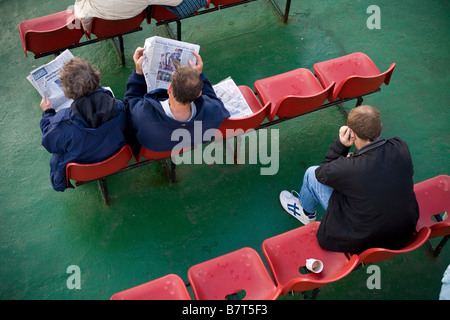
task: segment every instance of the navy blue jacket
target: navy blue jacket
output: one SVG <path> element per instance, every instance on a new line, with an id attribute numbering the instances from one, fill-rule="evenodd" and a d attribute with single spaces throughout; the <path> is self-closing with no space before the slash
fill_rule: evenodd
<path id="1" fill-rule="evenodd" d="M 353 253 L 357 254 L 369 248 L 380 247 L 392 249 L 398 249 L 405 245 L 415 232 L 419 211 L 413 188 L 413 165 L 409 149 L 406 143 L 398 138 L 394 138 L 386 140 L 381 138 L 365 146 L 347 158 L 349 148 L 344 146 L 337 138 L 332 144 L 324 160 L 314 173 L 318 181 L 334 189 L 317 233 L 317 237 L 321 247 L 327 250 Z"/>
<path id="2" fill-rule="evenodd" d="M 42 144 L 48 152 L 53 154 L 50 161 L 50 177 L 53 188 L 57 191 L 64 191 L 66 187 L 66 178 L 65 170 L 68 163 L 73 162 L 88 164 L 105 160 L 117 152 L 126 144 L 125 133 L 127 121 L 124 102 L 112 97 L 110 91 L 102 88 L 97 91 L 83 98 L 78 105 L 79 109 L 73 107 L 77 105 L 78 99 L 73 103 L 71 107 L 55 113 L 53 109 L 47 109 L 43 114 L 40 123 L 40 127 L 43 134 Z M 106 106 L 112 113 L 107 119 L 105 110 Z M 99 110 L 96 115 L 91 110 Z M 84 109 L 83 104 L 90 107 Z M 101 122 L 104 117 L 105 121 Z"/>
<path id="3" fill-rule="evenodd" d="M 144 76 L 133 72 L 130 76 L 127 85 L 127 90 L 124 97 L 125 102 L 128 106 L 129 116 L 138 143 L 148 149 L 154 151 L 172 151 L 175 146 L 179 146 L 181 142 L 186 143 L 181 136 L 173 142 L 171 138 L 174 130 L 182 128 L 187 129 L 190 135 L 190 145 L 183 144 L 183 148 L 203 143 L 210 139 L 203 140 L 203 134 L 207 129 L 218 129 L 224 119 L 228 118 L 230 115 L 224 106 L 222 102 L 216 95 L 208 79 L 202 73 L 200 76 L 203 82 L 202 95 L 194 101 L 197 109 L 197 112 L 194 118 L 187 122 L 178 121 L 168 116 L 159 102 L 168 99 L 167 89 L 157 89 L 147 93 L 147 87 Z M 194 137 L 194 128 L 195 124 L 199 125 L 201 123 L 202 128 L 200 141 Z M 135 153 L 136 153 L 136 146 L 132 146 Z"/>

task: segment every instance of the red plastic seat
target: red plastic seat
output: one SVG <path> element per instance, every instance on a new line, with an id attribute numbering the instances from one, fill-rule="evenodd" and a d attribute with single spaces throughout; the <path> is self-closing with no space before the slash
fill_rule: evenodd
<path id="1" fill-rule="evenodd" d="M 71 45 L 78 44 L 84 33 L 80 22 L 75 19 L 74 10 L 66 10 L 60 12 L 37 18 L 20 22 L 18 26 L 19 31 L 25 56 L 27 56 L 27 50 L 37 55 L 59 50 L 62 51 Z"/>
<path id="2" fill-rule="evenodd" d="M 222 138 L 231 137 L 239 134 L 251 129 L 254 129 L 260 125 L 264 121 L 268 114 L 268 111 L 270 107 L 268 103 L 266 105 L 262 106 L 258 99 L 252 90 L 247 86 L 242 85 L 238 87 L 253 113 L 252 115 L 246 117 L 240 118 L 228 118 L 224 120 L 218 130 L 221 133 L 216 135 L 216 138 Z"/>
<path id="3" fill-rule="evenodd" d="M 97 38 L 111 37 L 121 35 L 130 32 L 139 30 L 141 25 L 143 21 L 146 17 L 145 11 L 144 11 L 134 17 L 126 19 L 116 20 L 107 20 L 95 17 L 92 20 L 89 30 L 86 30 L 86 34 L 90 39 L 93 33 Z"/>
<path id="4" fill-rule="evenodd" d="M 235 294 L 245 290 L 245 295 L 244 300 L 274 300 L 280 295 L 281 287 L 275 285 L 269 273 L 257 252 L 251 248 L 243 248 L 238 250 L 193 266 L 188 271 L 188 277 L 196 299 L 201 300 L 224 300 L 227 296 Z"/>
<path id="5" fill-rule="evenodd" d="M 359 255 L 359 260 L 361 264 L 375 263 L 389 259 L 394 257 L 400 254 L 410 252 L 418 248 L 424 244 L 427 240 L 431 232 L 430 228 L 424 227 L 419 230 L 412 238 L 410 244 L 401 249 L 395 250 L 383 248 L 371 248 L 366 250 Z"/>
<path id="6" fill-rule="evenodd" d="M 137 161 L 140 162 L 142 157 L 147 159 L 148 160 L 157 160 L 164 159 L 172 157 L 171 156 L 172 151 L 163 151 L 159 152 L 150 150 L 142 146 L 141 147 L 139 153 L 137 157 Z"/>
<path id="7" fill-rule="evenodd" d="M 151 19 L 155 19 L 157 22 L 166 20 L 177 19 L 177 16 L 173 13 L 165 8 L 161 5 L 152 5 L 151 8 L 151 12 L 150 17 Z M 147 19 L 148 24 L 150 20 Z"/>
<path id="8" fill-rule="evenodd" d="M 420 214 L 417 225 L 417 229 L 428 227 L 432 230 L 429 238 L 444 237 L 434 251 L 435 255 L 438 255 L 450 235 L 450 222 L 448 218 L 448 215 L 450 211 L 450 177 L 446 175 L 440 175 L 414 185 L 414 189 L 417 201 L 418 201 Z M 447 215 L 447 219 L 442 220 L 443 218 L 440 214 L 445 212 Z"/>
<path id="9" fill-rule="evenodd" d="M 300 68 L 291 71 L 256 81 L 254 85 L 255 89 L 263 104 L 271 103 L 271 107 L 269 119 L 272 122 L 276 116 L 283 118 L 297 116 L 314 110 L 318 108 L 324 103 L 328 96 L 332 94 L 334 86 L 334 82 L 332 82 L 324 89 L 311 71 L 304 68 Z"/>
<path id="10" fill-rule="evenodd" d="M 282 286 L 282 296 L 291 291 L 306 291 L 318 288 L 327 284 L 340 280 L 351 272 L 358 264 L 358 256 L 354 255 L 349 259 L 345 253 L 335 252 L 325 250 L 320 247 L 317 240 L 316 234 L 321 222 L 317 221 L 265 240 L 262 245 L 263 252 L 276 283 Z M 306 260 L 310 258 L 317 259 L 323 261 L 323 270 L 319 273 L 307 273 L 303 274 L 299 270 L 306 265 Z"/>
<path id="11" fill-rule="evenodd" d="M 353 98 L 368 94 L 380 88 L 384 81 L 387 86 L 389 83 L 396 64 L 392 63 L 386 72 L 381 73 L 377 67 L 369 57 L 365 53 L 357 52 L 351 54 L 322 62 L 316 63 L 313 67 L 314 71 L 324 88 L 327 88 L 332 82 L 336 83 L 335 89 L 329 99 L 330 102 L 334 102 L 338 98 L 341 100 L 348 98 Z"/>
<path id="12" fill-rule="evenodd" d="M 93 180 L 97 180 L 99 181 L 106 204 L 110 206 L 110 202 L 106 182 L 106 177 L 124 168 L 132 158 L 132 150 L 128 145 L 124 145 L 116 154 L 105 160 L 97 163 L 89 164 L 81 164 L 72 162 L 66 165 L 66 182 L 69 186 L 69 180 L 75 180 L 78 185 L 82 182 L 88 182 Z"/>
<path id="13" fill-rule="evenodd" d="M 110 300 L 192 300 L 184 282 L 177 274 L 169 274 L 165 276 L 140 285 L 117 293 L 112 296 Z"/>

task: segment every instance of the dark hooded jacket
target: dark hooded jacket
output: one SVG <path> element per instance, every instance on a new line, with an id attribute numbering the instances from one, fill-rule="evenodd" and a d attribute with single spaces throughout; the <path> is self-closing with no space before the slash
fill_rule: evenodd
<path id="1" fill-rule="evenodd" d="M 419 214 L 418 206 L 413 189 L 413 165 L 408 146 L 400 138 L 384 139 L 380 138 L 362 148 L 348 157 L 349 148 L 344 146 L 338 139 L 332 144 L 324 160 L 315 172 L 318 181 L 335 189 L 329 200 L 328 207 L 321 222 L 317 235 L 320 246 L 326 250 L 353 253 L 357 254 L 369 248 L 378 247 L 397 249 L 405 245 L 414 234 Z"/>
<path id="2" fill-rule="evenodd" d="M 44 112 L 40 123 L 40 127 L 43 134 L 42 144 L 48 152 L 53 154 L 50 161 L 50 178 L 53 188 L 57 191 L 63 191 L 72 185 L 66 185 L 66 165 L 71 162 L 86 164 L 99 162 L 108 158 L 120 150 L 126 143 L 125 133 L 127 121 L 125 107 L 123 102 L 113 97 L 110 91 L 102 88 L 95 92 L 74 101 L 71 106 L 56 113 L 53 109 L 49 109 Z"/>

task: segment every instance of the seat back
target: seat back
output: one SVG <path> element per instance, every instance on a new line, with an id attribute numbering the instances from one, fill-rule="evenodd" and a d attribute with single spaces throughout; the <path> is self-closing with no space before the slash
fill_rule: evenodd
<path id="1" fill-rule="evenodd" d="M 433 216 L 438 215 L 445 212 L 449 215 L 450 209 L 450 176 L 444 175 L 440 175 L 418 183 L 414 185 L 414 190 L 419 207 L 420 216 L 417 224 L 417 228 L 428 227 L 432 228 L 432 233 L 431 237 L 442 236 L 448 234 L 450 231 L 450 223 L 448 219 L 443 222 L 435 221 L 431 220 Z M 441 234 L 437 234 L 436 225 L 445 225 L 447 230 L 440 230 Z"/>
<path id="2" fill-rule="evenodd" d="M 332 95 L 330 101 L 335 101 L 337 97 L 341 100 L 348 98 L 352 98 L 361 96 L 372 92 L 380 88 L 383 83 L 387 85 L 389 84 L 393 71 L 396 65 L 395 63 L 392 63 L 390 67 L 384 72 L 378 75 L 370 76 L 363 76 L 353 75 L 346 78 L 341 82 L 337 86 Z"/>
<path id="3" fill-rule="evenodd" d="M 244 300 L 263 300 L 276 299 L 279 295 L 281 291 L 281 286 L 277 287 L 274 283 L 257 252 L 253 249 L 247 247 L 204 262 L 193 266 L 188 271 L 188 278 L 195 296 L 196 300 L 223 300 L 230 295 L 245 291 Z"/>
<path id="4" fill-rule="evenodd" d="M 374 263 L 386 260 L 394 257 L 400 254 L 409 252 L 414 250 L 418 248 L 424 244 L 428 239 L 431 232 L 430 228 L 424 227 L 419 230 L 412 238 L 410 244 L 401 249 L 395 250 L 383 248 L 371 248 L 366 250 L 359 255 L 359 259 L 360 263 Z"/>
<path id="5" fill-rule="evenodd" d="M 260 125 L 265 119 L 267 117 L 270 106 L 270 103 L 268 103 L 263 107 L 255 95 L 253 91 L 247 86 L 240 85 L 238 87 L 253 113 L 253 114 L 247 117 L 239 118 L 228 118 L 223 121 L 221 125 L 218 129 L 218 133 L 216 135 L 216 139 L 221 138 L 225 138 L 234 136 L 243 133 L 248 130 L 254 129 Z"/>
<path id="6" fill-rule="evenodd" d="M 271 109 L 270 114 L 269 120 L 272 121 L 277 115 L 279 119 L 301 115 L 312 111 L 322 106 L 326 99 L 332 94 L 335 85 L 334 81 L 333 83 L 323 90 L 314 95 L 308 96 L 302 96 L 288 95 L 283 98 Z"/>
<path id="7" fill-rule="evenodd" d="M 128 32 L 135 31 L 139 29 L 143 21 L 146 17 L 145 11 L 143 11 L 134 17 L 126 19 L 114 20 L 107 20 L 96 17 L 92 19 L 89 30 L 87 30 L 87 34 L 90 39 L 92 33 L 98 38 L 110 37 L 123 34 Z"/>
<path id="8" fill-rule="evenodd" d="M 150 18 L 155 20 L 158 22 L 166 20 L 177 19 L 177 16 L 173 13 L 165 8 L 161 5 L 152 5 L 151 8 Z M 149 21 L 148 18 L 147 21 Z"/>
<path id="9" fill-rule="evenodd" d="M 18 26 L 19 31 L 25 56 L 27 56 L 27 50 L 35 54 L 35 55 L 64 49 L 71 45 L 78 44 L 84 33 L 80 22 L 75 17 L 73 10 L 66 10 L 60 12 L 34 19 L 20 22 Z"/>
<path id="10" fill-rule="evenodd" d="M 358 259 L 357 255 L 353 255 L 350 260 L 345 253 L 335 252 L 322 249 L 318 243 L 316 234 L 321 222 L 317 221 L 306 225 L 267 239 L 263 241 L 262 248 L 265 257 L 276 283 L 283 287 L 282 296 L 289 291 L 307 291 L 341 279 L 351 272 L 358 264 Z M 303 268 L 309 258 L 317 259 L 322 261 L 324 266 L 320 273 L 304 273 Z"/>
<path id="11" fill-rule="evenodd" d="M 169 274 L 162 277 L 129 289 L 117 293 L 112 296 L 110 300 L 190 300 L 192 299 L 183 280 L 177 274 Z"/>
<path id="12" fill-rule="evenodd" d="M 98 179 L 112 174 L 124 168 L 132 158 L 132 153 L 131 149 L 128 145 L 124 145 L 116 154 L 105 160 L 97 163 L 89 164 L 69 163 L 66 167 L 66 181 L 68 185 L 69 179 L 77 181 L 89 181 Z"/>

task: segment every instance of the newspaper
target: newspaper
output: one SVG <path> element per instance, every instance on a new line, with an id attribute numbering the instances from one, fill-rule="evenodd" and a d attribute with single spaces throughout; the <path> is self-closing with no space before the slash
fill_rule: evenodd
<path id="1" fill-rule="evenodd" d="M 230 113 L 230 118 L 240 118 L 247 117 L 253 114 L 253 113 L 241 92 L 231 77 L 229 77 L 212 86 L 218 98 L 223 102 L 225 107 Z"/>
<path id="2" fill-rule="evenodd" d="M 156 36 L 145 39 L 144 52 L 145 56 L 142 67 L 147 85 L 147 92 L 159 88 L 168 89 L 172 75 L 175 70 L 178 63 L 185 66 L 189 66 L 189 59 L 195 64 L 196 63 L 196 59 L 192 52 L 193 51 L 199 54 L 200 46 L 198 45 L 157 36 Z"/>
<path id="3" fill-rule="evenodd" d="M 69 107 L 73 101 L 73 100 L 66 97 L 59 82 L 59 72 L 64 63 L 74 57 L 70 51 L 67 49 L 52 61 L 32 71 L 27 78 L 41 96 L 43 99 L 47 94 L 52 105 L 56 112 L 62 109 Z"/>

